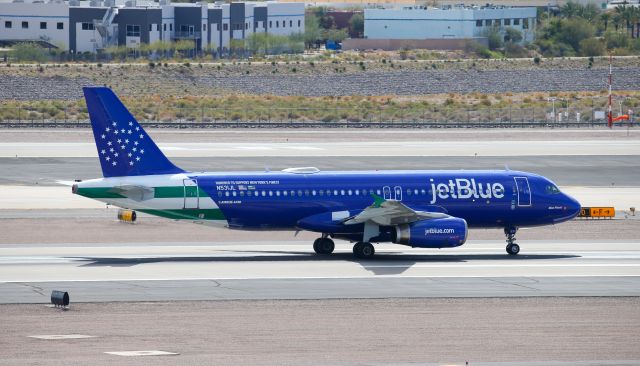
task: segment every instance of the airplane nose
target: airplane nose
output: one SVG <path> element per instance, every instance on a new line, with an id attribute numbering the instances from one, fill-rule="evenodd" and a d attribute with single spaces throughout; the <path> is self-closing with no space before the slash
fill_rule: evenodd
<path id="1" fill-rule="evenodd" d="M 568 195 L 565 195 L 567 199 L 567 203 L 566 204 L 568 213 L 570 213 L 573 217 L 577 216 L 580 212 L 581 208 L 581 204 L 574 198 Z"/>

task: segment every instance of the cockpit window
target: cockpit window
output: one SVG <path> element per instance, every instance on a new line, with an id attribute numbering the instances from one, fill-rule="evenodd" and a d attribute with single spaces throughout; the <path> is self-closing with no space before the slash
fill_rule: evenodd
<path id="1" fill-rule="evenodd" d="M 547 185 L 546 188 L 546 193 L 549 194 L 556 194 L 560 193 L 560 190 L 554 185 Z"/>

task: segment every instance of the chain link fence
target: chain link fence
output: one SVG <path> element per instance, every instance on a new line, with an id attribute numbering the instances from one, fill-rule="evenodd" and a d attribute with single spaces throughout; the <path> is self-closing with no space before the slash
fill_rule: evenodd
<path id="1" fill-rule="evenodd" d="M 147 107 L 131 111 L 139 121 L 146 126 L 179 128 L 254 127 L 397 127 L 543 127 L 596 126 L 606 124 L 606 101 L 592 99 L 590 103 L 572 104 L 568 101 L 550 100 L 548 105 L 537 107 L 509 108 L 445 106 L 412 106 L 408 108 L 383 106 L 344 108 L 262 108 L 258 107 L 242 108 L 177 107 L 160 106 L 151 108 Z M 86 108 L 69 108 L 59 105 L 19 107 L 0 106 L 0 127 L 88 127 L 89 122 Z M 629 115 L 629 120 L 619 123 L 633 125 L 637 119 L 633 112 L 640 104 L 638 100 L 627 98 L 619 102 L 613 113 L 614 117 L 623 114 Z"/>

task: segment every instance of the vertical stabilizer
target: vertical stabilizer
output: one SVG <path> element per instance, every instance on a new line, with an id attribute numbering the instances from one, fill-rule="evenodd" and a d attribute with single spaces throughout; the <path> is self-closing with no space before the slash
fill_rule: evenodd
<path id="1" fill-rule="evenodd" d="M 106 177 L 150 175 L 179 173 L 183 171 L 170 162 L 126 108 L 110 88 L 103 87 L 85 87 L 83 89 L 104 178 Z"/>

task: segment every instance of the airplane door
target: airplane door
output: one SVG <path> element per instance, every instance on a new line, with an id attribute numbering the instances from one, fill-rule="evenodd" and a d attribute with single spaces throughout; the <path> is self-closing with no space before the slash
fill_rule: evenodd
<path id="1" fill-rule="evenodd" d="M 195 209 L 199 208 L 199 197 L 197 181 L 193 179 L 183 179 L 184 191 L 184 209 Z"/>
<path id="2" fill-rule="evenodd" d="M 391 190 L 389 186 L 384 186 L 383 189 L 383 197 L 385 200 L 389 200 L 392 199 L 391 196 Z"/>
<path id="3" fill-rule="evenodd" d="M 402 201 L 402 188 L 399 186 L 395 186 L 394 188 L 394 192 L 395 198 L 397 201 Z"/>
<path id="4" fill-rule="evenodd" d="M 528 180 L 528 178 L 524 177 L 514 177 L 515 182 L 518 193 L 518 207 L 524 207 L 531 206 L 531 192 Z"/>

